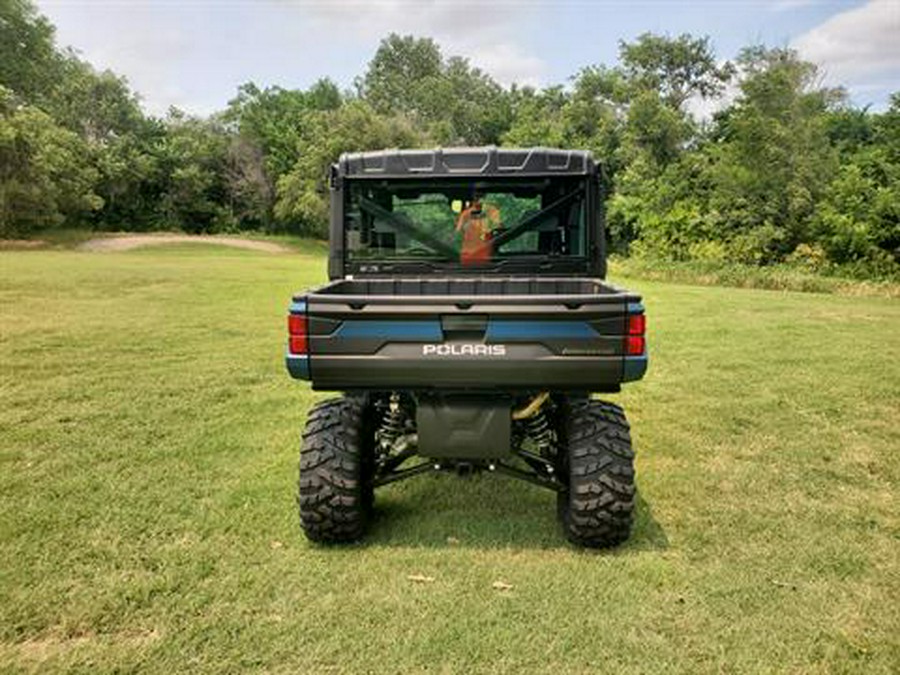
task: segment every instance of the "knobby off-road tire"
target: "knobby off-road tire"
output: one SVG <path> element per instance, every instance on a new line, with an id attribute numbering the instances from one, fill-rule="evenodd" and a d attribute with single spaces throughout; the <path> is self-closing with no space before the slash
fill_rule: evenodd
<path id="1" fill-rule="evenodd" d="M 301 525 L 307 537 L 312 541 L 326 543 L 340 543 L 356 541 L 364 535 L 371 516 L 375 490 L 372 485 L 373 438 L 370 421 L 370 409 L 364 397 L 341 397 L 326 400 L 318 404 L 310 411 L 302 438 L 298 490 L 298 502 Z"/>
<path id="2" fill-rule="evenodd" d="M 622 409 L 617 405 L 601 401 L 582 400 L 572 402 L 565 416 L 562 453 L 562 476 L 568 481 L 568 489 L 558 494 L 559 515 L 565 534 L 569 541 L 577 545 L 595 548 L 615 546 L 627 540 L 631 531 L 635 501 L 634 468 L 634 455 L 631 445 L 629 426 Z"/>

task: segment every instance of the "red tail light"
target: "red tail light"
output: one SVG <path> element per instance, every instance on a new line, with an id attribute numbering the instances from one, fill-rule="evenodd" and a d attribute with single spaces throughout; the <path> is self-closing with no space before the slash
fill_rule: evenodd
<path id="1" fill-rule="evenodd" d="M 646 329 L 646 319 L 644 313 L 638 314 L 630 314 L 627 318 L 627 333 L 624 344 L 626 356 L 640 356 L 644 354 L 646 346 L 644 334 Z"/>
<path id="2" fill-rule="evenodd" d="M 630 335 L 644 335 L 646 328 L 646 321 L 645 314 L 632 314 L 628 316 L 628 329 L 627 333 Z"/>
<path id="3" fill-rule="evenodd" d="M 639 356 L 643 354 L 645 349 L 645 338 L 642 336 L 627 336 L 625 340 L 625 351 L 627 356 Z"/>
<path id="4" fill-rule="evenodd" d="M 308 354 L 308 325 L 306 316 L 297 314 L 289 314 L 288 319 L 289 343 L 289 350 L 292 354 L 299 355 L 303 355 Z"/>

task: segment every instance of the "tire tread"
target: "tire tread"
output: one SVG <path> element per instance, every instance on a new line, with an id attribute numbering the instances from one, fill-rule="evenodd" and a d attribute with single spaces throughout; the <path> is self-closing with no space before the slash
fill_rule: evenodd
<path id="1" fill-rule="evenodd" d="M 634 477 L 634 454 L 631 444 L 629 426 L 622 408 L 612 403 L 592 400 L 582 400 L 572 404 L 567 415 L 565 437 L 567 441 L 565 464 L 570 487 L 559 495 L 561 520 L 567 538 L 576 545 L 594 548 L 612 547 L 626 541 L 631 532 L 636 496 Z"/>
<path id="2" fill-rule="evenodd" d="M 368 523 L 371 499 L 368 494 L 372 489 L 364 470 L 364 448 L 362 442 L 364 430 L 365 402 L 358 398 L 340 397 L 320 402 L 309 412 L 301 443 L 297 500 L 301 525 L 307 537 L 312 541 L 326 543 L 343 543 L 356 541 L 364 535 Z"/>

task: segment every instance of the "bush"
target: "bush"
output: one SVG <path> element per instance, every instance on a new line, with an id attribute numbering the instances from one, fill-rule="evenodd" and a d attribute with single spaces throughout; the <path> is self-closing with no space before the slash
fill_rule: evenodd
<path id="1" fill-rule="evenodd" d="M 89 213 L 102 207 L 104 201 L 93 191 L 99 176 L 90 161 L 90 150 L 78 135 L 57 125 L 50 116 L 34 106 L 16 104 L 8 90 L 0 87 L 0 237 L 26 236 L 66 223 L 72 225 L 84 221 Z"/>

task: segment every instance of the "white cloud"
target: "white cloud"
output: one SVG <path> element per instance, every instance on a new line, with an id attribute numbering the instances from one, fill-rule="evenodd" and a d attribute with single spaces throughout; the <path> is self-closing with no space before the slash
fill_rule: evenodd
<path id="1" fill-rule="evenodd" d="M 119 75 L 124 75 L 133 89 L 142 95 L 146 109 L 153 114 L 163 115 L 171 105 L 202 113 L 209 113 L 215 109 L 215 103 L 199 100 L 192 88 L 179 77 L 179 70 L 199 57 L 197 42 L 188 23 L 176 21 L 147 2 L 107 2 L 79 3 L 41 0 L 40 7 L 56 25 L 57 39 L 61 46 L 74 45 L 80 55 L 97 69 L 110 69 Z"/>
<path id="2" fill-rule="evenodd" d="M 461 55 L 505 85 L 513 83 L 536 85 L 541 83 L 547 69 L 544 60 L 526 50 L 521 43 L 527 24 L 537 6 L 492 2 L 450 2 L 439 0 L 383 0 L 376 2 L 340 2 L 304 4 L 297 5 L 320 23 L 322 31 L 336 35 L 351 32 L 359 39 L 370 40 L 379 39 L 391 32 L 434 38 L 447 56 Z"/>
<path id="3" fill-rule="evenodd" d="M 801 56 L 822 66 L 827 81 L 831 84 L 843 84 L 860 91 L 882 88 L 900 88 L 900 3 L 895 0 L 872 0 L 865 5 L 839 13 L 792 41 L 791 46 L 797 49 Z"/>
<path id="4" fill-rule="evenodd" d="M 523 85 L 539 86 L 543 81 L 543 75 L 546 70 L 546 65 L 543 60 L 536 56 L 524 53 L 519 46 L 513 43 L 498 43 L 493 45 L 477 48 L 471 54 L 471 61 L 504 85 L 515 83 Z"/>
<path id="5" fill-rule="evenodd" d="M 816 0 L 775 0 L 769 7 L 770 11 L 779 13 L 783 12 L 787 12 L 812 6 L 816 4 Z"/>
<path id="6" fill-rule="evenodd" d="M 315 1 L 295 0 L 38 0 L 40 7 L 57 26 L 60 45 L 76 44 L 85 59 L 100 68 L 109 68 L 127 77 L 132 87 L 143 94 L 147 111 L 161 115 L 172 105 L 203 115 L 222 108 L 240 83 L 248 81 L 302 88 L 321 76 L 331 76 L 348 87 L 354 75 L 362 73 L 379 40 L 392 32 L 434 38 L 447 56 L 461 55 L 502 83 L 542 84 L 547 69 L 544 61 L 528 50 L 528 32 L 539 25 L 535 19 L 542 10 L 537 4 L 515 5 L 499 0 L 488 2 L 432 0 Z"/>

